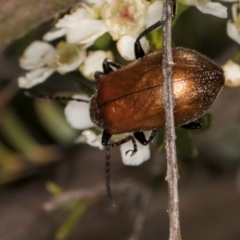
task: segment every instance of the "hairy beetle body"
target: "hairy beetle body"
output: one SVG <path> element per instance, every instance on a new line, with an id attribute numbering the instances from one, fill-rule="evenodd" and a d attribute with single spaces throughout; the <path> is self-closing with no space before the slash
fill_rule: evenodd
<path id="1" fill-rule="evenodd" d="M 105 130 L 110 134 L 116 134 L 128 132 L 137 132 L 164 128 L 165 122 L 165 116 L 163 102 L 163 78 L 161 66 L 162 58 L 162 52 L 158 51 L 147 55 L 118 70 L 102 76 L 97 80 L 96 92 L 91 101 L 90 110 L 91 119 L 97 126 Z M 173 70 L 173 84 L 175 105 L 174 112 L 175 122 L 176 126 L 180 126 L 198 119 L 211 105 L 219 93 L 224 83 L 224 77 L 222 69 L 208 58 L 193 50 L 182 48 L 175 48 L 173 51 L 173 59 L 174 63 Z"/>

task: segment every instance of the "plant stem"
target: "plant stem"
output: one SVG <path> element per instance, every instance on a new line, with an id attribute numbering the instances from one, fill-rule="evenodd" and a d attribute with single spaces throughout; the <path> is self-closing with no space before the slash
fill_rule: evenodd
<path id="1" fill-rule="evenodd" d="M 164 80 L 164 84 L 163 87 L 164 91 L 163 102 L 165 110 L 165 144 L 167 160 L 167 170 L 166 181 L 168 182 L 169 194 L 169 202 L 168 211 L 170 222 L 170 231 L 169 240 L 181 240 L 179 210 L 178 183 L 178 177 L 179 179 L 176 152 L 176 143 L 175 145 L 176 136 L 175 132 L 174 115 L 173 111 L 174 109 L 173 86 L 172 79 L 172 70 L 174 63 L 173 63 L 171 43 L 171 24 L 173 13 L 173 0 L 163 0 L 163 11 L 162 15 L 163 29 L 163 55 L 162 68 Z"/>

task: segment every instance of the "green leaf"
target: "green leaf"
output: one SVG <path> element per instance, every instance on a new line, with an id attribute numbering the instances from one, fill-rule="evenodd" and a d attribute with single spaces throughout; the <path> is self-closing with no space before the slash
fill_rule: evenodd
<path id="1" fill-rule="evenodd" d="M 94 46 L 95 47 L 99 50 L 109 50 L 109 46 L 112 40 L 112 39 L 109 33 L 106 33 L 104 34 L 95 41 Z"/>
<path id="2" fill-rule="evenodd" d="M 205 131 L 211 128 L 214 124 L 214 120 L 213 116 L 209 113 L 207 113 L 203 115 L 200 120 L 201 122 L 201 129 L 198 131 Z"/>
<path id="3" fill-rule="evenodd" d="M 192 131 L 183 129 L 181 128 L 177 128 L 176 131 L 177 138 L 176 140 L 176 144 L 177 148 L 179 151 L 182 157 L 187 158 L 192 158 L 196 157 L 198 153 L 197 149 L 194 145 L 192 141 Z"/>
<path id="4" fill-rule="evenodd" d="M 57 196 L 61 195 L 63 192 L 63 190 L 60 186 L 53 182 L 48 182 L 46 183 L 46 187 L 48 191 L 48 193 L 49 191 L 52 195 Z"/>
<path id="5" fill-rule="evenodd" d="M 164 130 L 160 130 L 157 132 L 156 139 L 157 150 L 160 151 L 162 150 L 165 144 L 164 143 L 165 132 Z"/>
<path id="6" fill-rule="evenodd" d="M 185 11 L 189 9 L 190 6 L 186 5 L 185 5 L 178 3 L 177 9 L 177 13 L 175 17 L 172 22 L 172 26 L 174 26 L 178 20 L 178 19 Z"/>
<path id="7" fill-rule="evenodd" d="M 160 30 L 152 31 L 153 32 L 149 33 L 149 37 L 146 37 L 149 39 L 150 43 L 150 47 L 151 51 L 161 50 L 160 49 L 162 48 L 163 40 L 162 29 L 158 29 Z"/>
<path id="8" fill-rule="evenodd" d="M 78 133 L 78 131 L 74 130 L 67 122 L 64 115 L 63 110 L 56 102 L 52 101 L 48 101 L 41 99 L 36 99 L 35 104 L 38 115 L 41 122 L 49 132 L 55 139 L 57 142 L 63 145 L 67 145 L 72 144 L 73 140 L 77 137 Z M 81 119 L 78 120 L 81 121 Z"/>
<path id="9" fill-rule="evenodd" d="M 240 63 L 240 48 L 239 46 L 238 51 L 237 50 L 233 58 L 233 61 L 237 63 Z"/>
<path id="10" fill-rule="evenodd" d="M 87 209 L 88 205 L 85 201 L 82 201 L 78 203 L 78 204 L 71 212 L 64 222 L 57 231 L 55 235 L 55 239 L 58 240 L 65 240 L 69 235 L 78 222 L 84 215 Z"/>
<path id="11" fill-rule="evenodd" d="M 3 117 L 1 123 L 1 131 L 5 137 L 13 147 L 24 155 L 30 162 L 35 163 L 42 164 L 50 162 L 58 157 L 60 153 L 58 148 L 50 146 L 42 146 L 36 142 L 36 141 L 25 126 L 22 123 L 19 118 L 12 109 L 8 108 Z"/>

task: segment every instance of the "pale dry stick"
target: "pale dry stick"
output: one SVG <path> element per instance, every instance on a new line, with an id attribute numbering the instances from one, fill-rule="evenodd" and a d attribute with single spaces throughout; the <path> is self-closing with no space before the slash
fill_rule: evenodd
<path id="1" fill-rule="evenodd" d="M 150 190 L 138 182 L 130 180 L 126 180 L 120 184 L 118 184 L 114 187 L 115 191 L 127 193 L 126 192 L 128 189 L 132 197 L 134 195 L 134 201 L 139 199 L 139 204 L 136 215 L 131 236 L 128 240 L 137 240 L 140 238 L 143 228 L 143 227 L 147 214 L 150 203 L 151 194 Z M 101 197 L 106 194 L 106 190 L 104 186 L 100 185 L 92 189 L 73 190 L 65 192 L 58 196 L 54 197 L 43 205 L 43 209 L 47 212 L 51 212 L 57 209 L 61 206 L 67 202 L 75 200 L 89 200 L 94 202 Z M 134 202 L 132 206 L 137 206 Z M 131 199 L 133 198 L 129 196 Z"/>
<path id="2" fill-rule="evenodd" d="M 164 0 L 163 3 L 162 22 L 163 20 L 163 55 L 162 68 L 164 80 L 163 89 L 164 94 L 163 99 L 164 106 L 165 110 L 165 144 L 167 160 L 167 170 L 166 181 L 168 182 L 169 194 L 169 202 L 168 211 L 170 223 L 170 229 L 169 240 L 181 240 L 180 226 L 179 209 L 178 184 L 178 177 L 179 179 L 178 171 L 176 153 L 176 146 L 175 142 L 176 138 L 175 130 L 174 117 L 174 112 L 173 114 L 174 106 L 173 92 L 172 73 L 173 63 L 171 43 L 171 24 L 173 13 L 173 0 Z"/>
<path id="3" fill-rule="evenodd" d="M 130 238 L 127 240 L 136 240 L 140 239 L 140 238 L 143 228 L 144 223 L 146 219 L 147 214 L 150 203 L 150 198 L 151 198 L 149 190 L 143 187 L 142 186 L 140 190 L 139 188 L 138 196 L 139 200 L 139 204 L 135 221 L 133 228 L 132 234 Z"/>

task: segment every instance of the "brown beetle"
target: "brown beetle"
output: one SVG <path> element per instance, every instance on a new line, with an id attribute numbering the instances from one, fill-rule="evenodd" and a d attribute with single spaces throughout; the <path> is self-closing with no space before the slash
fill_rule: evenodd
<path id="1" fill-rule="evenodd" d="M 137 151 L 134 138 L 130 136 L 120 141 L 108 144 L 112 134 L 128 133 L 132 133 L 137 140 L 144 145 L 148 144 L 155 136 L 157 129 L 164 129 L 165 121 L 165 116 L 163 102 L 163 76 L 161 68 L 162 56 L 162 52 L 160 51 L 145 55 L 140 42 L 141 38 L 156 28 L 162 25 L 161 20 L 140 34 L 136 40 L 134 47 L 136 60 L 126 66 L 123 67 L 116 63 L 105 60 L 103 63 L 103 72 L 95 72 L 96 84 L 96 92 L 92 98 L 90 104 L 90 113 L 92 121 L 99 127 L 103 129 L 102 145 L 109 147 L 113 147 L 121 144 L 127 141 L 132 140 L 134 147 L 132 154 Z M 197 52 L 186 48 L 175 48 L 173 51 L 173 85 L 175 105 L 174 111 L 175 125 L 192 129 L 200 129 L 200 123 L 193 122 L 201 117 L 211 105 L 216 98 L 223 86 L 224 82 L 224 76 L 222 68 L 208 58 Z M 62 100 L 70 100 L 88 102 L 87 100 L 50 96 L 38 94 L 34 96 Z M 143 131 L 153 130 L 148 140 L 145 137 Z"/>
<path id="2" fill-rule="evenodd" d="M 164 107 L 162 102 L 163 92 L 163 77 L 161 67 L 162 52 L 154 52 L 114 72 L 102 76 L 97 79 L 96 93 L 91 100 L 90 112 L 92 121 L 99 127 L 111 134 L 118 134 L 128 132 L 138 132 L 156 129 L 164 128 L 165 118 Z M 175 105 L 174 114 L 176 126 L 184 125 L 197 119 L 209 108 L 217 96 L 223 85 L 224 81 L 223 73 L 222 69 L 209 59 L 197 52 L 186 48 L 176 48 L 172 50 L 174 63 L 173 70 L 173 82 Z"/>
<path id="3" fill-rule="evenodd" d="M 102 144 L 107 148 L 106 175 L 106 183 L 108 196 L 111 202 L 112 202 L 109 180 L 109 172 L 110 162 L 109 147 L 114 147 L 119 145 L 128 141 L 132 141 L 133 145 L 132 156 L 137 150 L 135 139 L 144 145 L 150 144 L 158 129 L 164 128 L 165 122 L 165 115 L 163 103 L 163 76 L 161 68 L 162 56 L 162 51 L 152 53 L 145 55 L 140 43 L 140 39 L 154 29 L 161 26 L 162 22 L 159 21 L 139 35 L 134 46 L 135 50 L 136 60 L 126 66 L 122 67 L 116 63 L 105 61 L 103 63 L 103 72 L 95 72 L 96 84 L 96 92 L 92 98 L 90 104 L 90 113 L 92 121 L 99 127 L 103 129 Z M 216 64 L 208 58 L 193 50 L 185 48 L 175 48 L 173 51 L 173 83 L 175 106 L 174 111 L 175 125 L 191 129 L 200 129 L 200 124 L 194 121 L 200 118 L 211 105 L 216 98 L 223 86 L 224 82 L 223 70 Z M 134 133 L 117 142 L 109 143 L 112 134 L 119 134 L 122 133 Z M 37 94 L 36 97 L 41 97 L 62 100 L 71 100 L 87 102 L 86 100 L 42 95 Z M 146 140 L 143 131 L 152 130 L 152 135 Z"/>
<path id="4" fill-rule="evenodd" d="M 155 136 L 157 129 L 164 128 L 165 122 L 165 116 L 163 102 L 163 76 L 161 68 L 162 56 L 162 51 L 152 53 L 145 55 L 140 43 L 140 39 L 155 28 L 162 24 L 158 22 L 151 27 L 143 32 L 137 39 L 135 43 L 135 50 L 136 60 L 128 65 L 123 67 L 113 62 L 104 61 L 103 65 L 104 73 L 96 72 L 96 92 L 91 100 L 90 109 L 91 120 L 99 127 L 104 129 L 102 143 L 105 146 L 114 147 L 132 139 L 134 146 L 134 138 L 130 136 L 118 142 L 111 144 L 108 143 L 112 134 L 116 134 L 132 132 L 135 138 L 141 143 L 145 145 L 149 143 Z M 211 105 L 216 98 L 223 86 L 224 82 L 223 70 L 216 64 L 208 58 L 193 50 L 185 48 L 175 48 L 173 51 L 173 59 L 174 63 L 173 70 L 173 83 L 175 106 L 174 111 L 175 125 L 192 129 L 200 129 L 200 123 L 193 122 L 201 117 Z M 150 138 L 146 140 L 143 131 L 153 130 Z M 131 154 L 137 151 L 135 146 Z"/>

